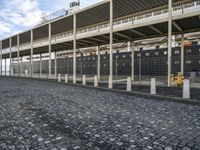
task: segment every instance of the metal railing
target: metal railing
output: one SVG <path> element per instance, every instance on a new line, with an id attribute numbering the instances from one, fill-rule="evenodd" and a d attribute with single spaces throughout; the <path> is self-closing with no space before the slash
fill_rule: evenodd
<path id="1" fill-rule="evenodd" d="M 113 27 L 114 28 L 120 27 L 121 26 L 132 25 L 146 22 L 159 19 L 164 18 L 168 15 L 168 6 L 163 6 L 156 9 L 152 9 L 144 12 L 142 12 L 124 17 L 114 20 Z M 200 0 L 187 0 L 184 2 L 178 2 L 173 4 L 173 16 L 182 15 L 182 14 L 194 12 L 200 10 Z M 110 23 L 109 22 L 105 22 L 100 24 L 89 26 L 91 27 L 85 27 L 77 30 L 77 35 L 94 32 L 99 33 L 104 30 L 108 28 L 110 25 Z M 54 35 L 51 38 L 52 42 L 54 42 L 59 41 L 59 40 L 68 38 L 73 36 L 73 31 L 69 31 L 67 32 L 66 32 Z M 33 46 L 38 46 L 46 44 L 47 43 L 44 43 L 49 41 L 49 38 L 47 37 L 39 39 L 33 41 Z M 27 43 L 21 44 L 20 45 L 20 50 L 27 49 L 25 48 L 30 48 L 30 42 Z"/>

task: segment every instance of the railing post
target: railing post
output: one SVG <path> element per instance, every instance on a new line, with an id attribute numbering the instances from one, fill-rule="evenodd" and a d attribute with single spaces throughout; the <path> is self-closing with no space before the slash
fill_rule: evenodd
<path id="1" fill-rule="evenodd" d="M 82 84 L 85 85 L 86 85 L 86 75 L 83 75 L 82 80 Z"/>
<path id="2" fill-rule="evenodd" d="M 190 83 L 189 79 L 184 79 L 183 86 L 183 98 L 186 99 L 190 99 Z"/>
<path id="3" fill-rule="evenodd" d="M 11 69 L 12 71 L 12 65 L 11 67 L 12 61 L 12 54 L 11 50 L 12 52 L 11 46 L 12 48 L 12 38 L 10 38 L 9 42 L 10 40 L 9 46 L 10 44 L 10 62 L 9 71 L 9 75 L 12 76 L 11 73 L 12 75 Z"/>
<path id="4" fill-rule="evenodd" d="M 58 74 L 58 82 L 61 82 L 61 74 Z"/>
<path id="5" fill-rule="evenodd" d="M 31 56 L 30 60 L 31 64 L 31 78 L 33 78 L 33 30 L 31 30 L 31 53 L 30 58 Z"/>
<path id="6" fill-rule="evenodd" d="M 151 78 L 151 89 L 150 94 L 155 95 L 156 93 L 156 79 L 155 78 Z"/>
<path id="7" fill-rule="evenodd" d="M 2 77 L 2 41 L 0 41 L 0 56 L 1 54 L 0 58 L 0 62 L 1 66 L 0 70 L 0 74 Z"/>
<path id="8" fill-rule="evenodd" d="M 49 23 L 49 78 L 51 78 L 51 23 Z"/>
<path id="9" fill-rule="evenodd" d="M 182 34 L 181 41 L 181 72 L 183 76 L 184 74 L 184 34 Z"/>
<path id="10" fill-rule="evenodd" d="M 94 87 L 98 87 L 98 76 L 96 74 L 94 77 Z"/>
<path id="11" fill-rule="evenodd" d="M 132 86 L 131 77 L 127 77 L 127 91 L 132 91 Z"/>
<path id="12" fill-rule="evenodd" d="M 65 83 L 68 83 L 68 74 L 65 74 Z"/>
<path id="13" fill-rule="evenodd" d="M 73 20 L 73 32 L 74 36 L 73 43 L 73 83 L 76 84 L 76 14 L 74 11 Z"/>

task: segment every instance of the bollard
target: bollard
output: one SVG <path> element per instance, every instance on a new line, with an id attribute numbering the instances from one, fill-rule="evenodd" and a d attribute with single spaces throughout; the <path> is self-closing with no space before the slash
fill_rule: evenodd
<path id="1" fill-rule="evenodd" d="M 98 87 L 98 76 L 96 74 L 94 77 L 94 87 Z"/>
<path id="2" fill-rule="evenodd" d="M 151 78 L 151 90 L 150 94 L 155 95 L 156 93 L 156 79 L 155 78 Z"/>
<path id="3" fill-rule="evenodd" d="M 83 75 L 82 81 L 83 85 L 86 85 L 86 75 Z"/>
<path id="4" fill-rule="evenodd" d="M 65 74 L 65 83 L 68 83 L 68 74 Z"/>
<path id="5" fill-rule="evenodd" d="M 58 82 L 61 82 L 61 74 L 58 74 Z"/>
<path id="6" fill-rule="evenodd" d="M 113 77 L 109 76 L 109 83 L 108 88 L 111 89 L 113 88 L 113 83 L 112 78 Z"/>
<path id="7" fill-rule="evenodd" d="M 186 99 L 190 99 L 190 83 L 189 79 L 184 79 L 183 84 L 183 98 Z"/>
<path id="8" fill-rule="evenodd" d="M 131 77 L 127 77 L 127 91 L 132 91 L 132 88 Z"/>

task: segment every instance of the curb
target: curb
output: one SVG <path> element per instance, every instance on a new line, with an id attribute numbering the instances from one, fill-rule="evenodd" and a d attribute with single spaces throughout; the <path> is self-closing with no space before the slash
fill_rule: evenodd
<path id="1" fill-rule="evenodd" d="M 169 101 L 183 103 L 195 105 L 200 105 L 200 101 L 199 100 L 191 99 L 185 99 L 178 97 L 174 97 L 159 95 L 150 95 L 152 94 L 138 92 L 132 91 L 128 92 L 130 91 L 115 89 L 111 89 L 103 87 L 96 87 L 89 85 L 75 84 L 67 82 L 69 83 L 62 82 L 64 81 L 58 82 L 57 80 L 45 79 L 34 78 L 26 77 L 28 78 L 18 77 L 5 77 L 8 78 L 13 78 L 24 79 L 35 80 L 49 82 L 59 84 L 74 86 L 84 88 L 95 89 L 103 91 L 108 91 L 123 94 L 130 95 L 138 97 L 142 97 L 148 99 L 150 99 L 158 101 Z"/>

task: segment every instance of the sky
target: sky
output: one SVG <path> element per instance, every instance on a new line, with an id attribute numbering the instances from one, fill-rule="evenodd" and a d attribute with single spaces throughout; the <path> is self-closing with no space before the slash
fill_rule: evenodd
<path id="1" fill-rule="evenodd" d="M 49 14 L 51 13 L 64 8 L 67 9 L 69 8 L 69 3 L 73 1 L 74 0 L 0 0 L 0 40 L 17 33 L 30 28 L 40 23 L 41 22 L 41 18 L 44 12 L 45 13 Z M 99 2 L 103 0 L 80 0 L 81 6 L 81 8 L 83 8 Z"/>

